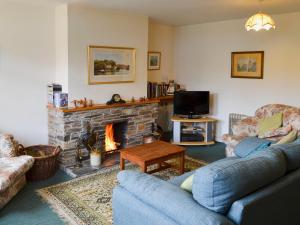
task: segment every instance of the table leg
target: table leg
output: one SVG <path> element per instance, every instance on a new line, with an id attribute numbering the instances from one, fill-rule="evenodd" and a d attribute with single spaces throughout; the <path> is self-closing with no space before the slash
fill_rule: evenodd
<path id="1" fill-rule="evenodd" d="M 162 168 L 162 164 L 164 164 L 160 162 L 159 164 L 158 162 L 158 169 L 161 169 Z"/>
<path id="2" fill-rule="evenodd" d="M 122 158 L 122 156 L 120 156 L 120 170 L 124 170 L 125 168 L 125 159 Z"/>
<path id="3" fill-rule="evenodd" d="M 143 173 L 147 173 L 147 165 L 145 163 L 140 167 L 142 168 L 140 168 Z"/>
<path id="4" fill-rule="evenodd" d="M 185 165 L 185 158 L 183 153 L 180 157 L 180 165 L 179 170 L 180 174 L 183 174 L 184 173 Z"/>

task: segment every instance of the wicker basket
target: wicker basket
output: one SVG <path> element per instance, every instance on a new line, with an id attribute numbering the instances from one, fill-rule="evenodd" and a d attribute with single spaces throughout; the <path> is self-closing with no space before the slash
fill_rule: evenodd
<path id="1" fill-rule="evenodd" d="M 55 174 L 57 170 L 59 165 L 58 162 L 58 158 L 61 151 L 61 149 L 58 145 L 57 147 L 45 145 L 40 145 L 32 146 L 25 148 L 21 145 L 20 148 L 20 154 L 23 155 L 30 155 L 34 157 L 35 161 L 32 168 L 26 173 L 26 178 L 31 181 L 36 181 L 43 180 L 49 178 Z M 41 155 L 42 156 L 37 156 L 37 155 Z"/>

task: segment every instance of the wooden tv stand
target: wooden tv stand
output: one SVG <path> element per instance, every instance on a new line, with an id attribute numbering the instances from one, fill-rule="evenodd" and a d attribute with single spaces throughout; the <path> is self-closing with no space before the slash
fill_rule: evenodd
<path id="1" fill-rule="evenodd" d="M 177 116 L 173 116 L 171 120 L 172 120 L 173 124 L 173 144 L 182 145 L 211 145 L 215 143 L 214 138 L 214 125 L 217 121 L 216 119 L 207 117 L 195 118 L 189 119 L 191 118 L 184 118 Z M 184 135 L 196 137 L 197 137 L 198 134 L 200 140 L 203 136 L 203 140 L 195 141 L 186 141 L 182 140 Z"/>

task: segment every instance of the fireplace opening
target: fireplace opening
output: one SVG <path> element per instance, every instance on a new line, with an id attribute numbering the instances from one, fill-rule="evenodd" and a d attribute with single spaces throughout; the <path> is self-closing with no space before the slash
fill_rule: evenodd
<path id="1" fill-rule="evenodd" d="M 125 147 L 126 142 L 127 122 L 128 121 L 124 121 L 120 122 L 112 123 L 106 125 L 105 130 L 105 142 L 104 146 L 105 150 L 106 153 L 110 153 L 115 152 Z"/>

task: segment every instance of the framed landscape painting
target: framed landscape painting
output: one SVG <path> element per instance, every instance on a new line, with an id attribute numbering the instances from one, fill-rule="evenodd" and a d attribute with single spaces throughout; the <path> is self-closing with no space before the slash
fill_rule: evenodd
<path id="1" fill-rule="evenodd" d="M 148 70 L 160 70 L 161 58 L 161 52 L 148 52 Z"/>
<path id="2" fill-rule="evenodd" d="M 231 59 L 231 77 L 234 78 L 246 78 L 259 79 L 263 79 L 264 63 L 264 51 L 250 51 L 246 52 L 232 52 Z"/>
<path id="3" fill-rule="evenodd" d="M 134 82 L 135 76 L 135 64 L 136 50 L 133 48 L 116 47 L 98 46 L 88 46 L 88 84 L 100 84 L 117 83 Z"/>

